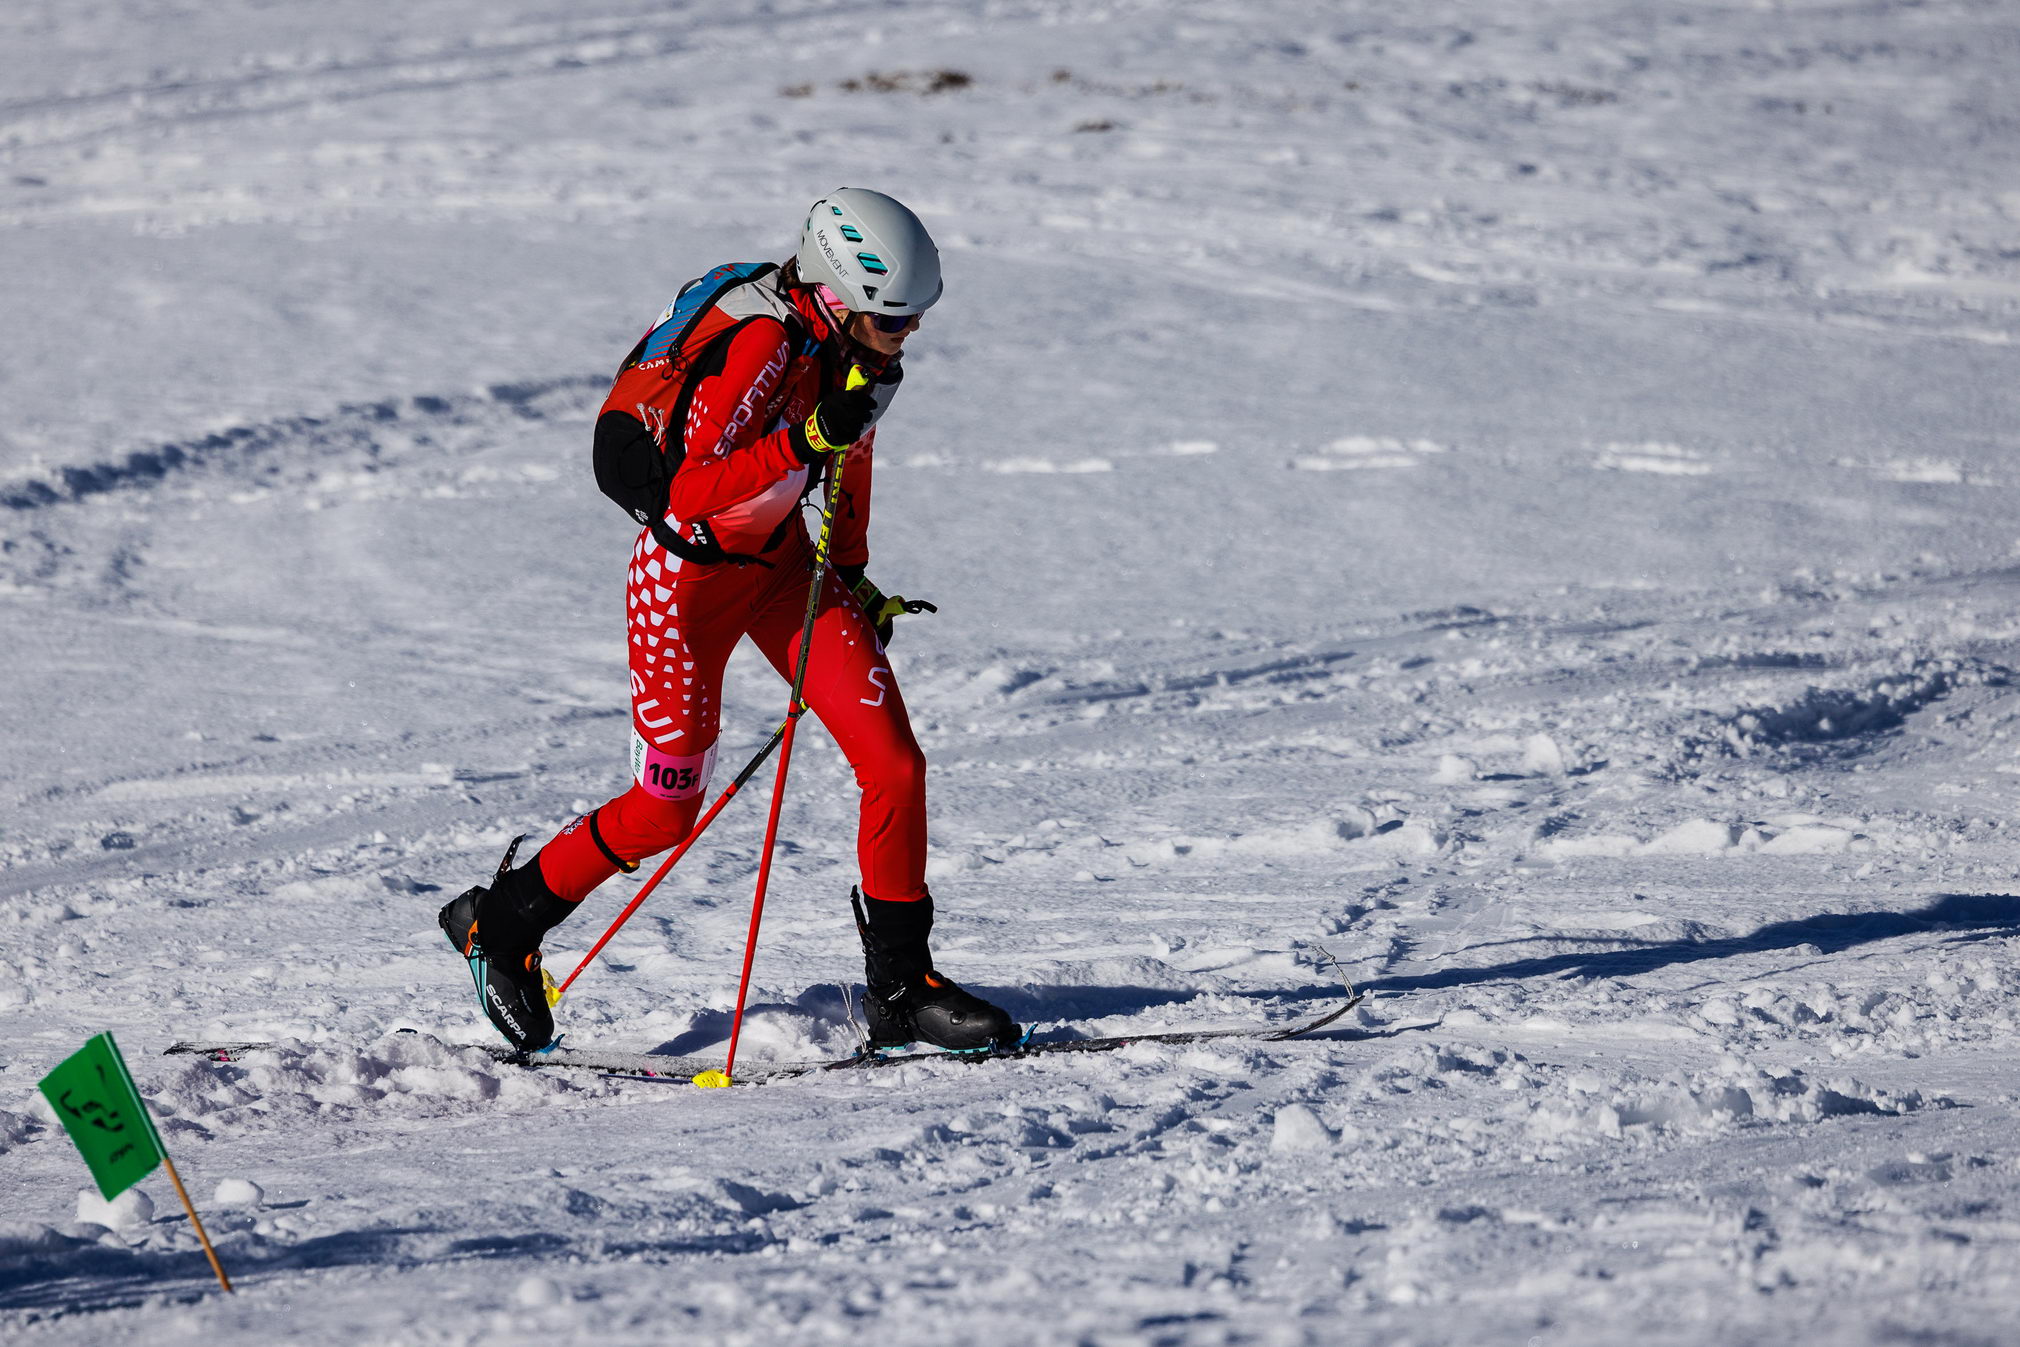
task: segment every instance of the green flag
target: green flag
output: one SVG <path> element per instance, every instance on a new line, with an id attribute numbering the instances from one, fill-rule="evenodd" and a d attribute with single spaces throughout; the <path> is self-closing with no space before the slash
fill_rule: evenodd
<path id="1" fill-rule="evenodd" d="M 110 1032 L 95 1036 L 42 1080 L 40 1086 L 85 1160 L 104 1198 L 110 1200 L 145 1177 L 166 1157 L 161 1141 Z"/>

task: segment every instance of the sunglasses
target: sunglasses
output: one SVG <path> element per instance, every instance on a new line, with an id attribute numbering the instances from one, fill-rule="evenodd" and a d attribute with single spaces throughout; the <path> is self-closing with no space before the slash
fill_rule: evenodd
<path id="1" fill-rule="evenodd" d="M 906 330 L 919 315 L 913 314 L 869 314 L 870 321 L 876 330 L 888 334 L 895 334 Z"/>

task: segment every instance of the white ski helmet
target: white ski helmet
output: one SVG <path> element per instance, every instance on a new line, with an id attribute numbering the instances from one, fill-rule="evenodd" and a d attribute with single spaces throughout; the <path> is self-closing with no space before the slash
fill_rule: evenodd
<path id="1" fill-rule="evenodd" d="M 866 189 L 842 187 L 813 204 L 805 223 L 797 255 L 798 275 L 804 283 L 827 285 L 851 311 L 901 315 L 922 313 L 938 300 L 943 289 L 938 251 L 922 222 L 910 209 L 886 194 Z"/>

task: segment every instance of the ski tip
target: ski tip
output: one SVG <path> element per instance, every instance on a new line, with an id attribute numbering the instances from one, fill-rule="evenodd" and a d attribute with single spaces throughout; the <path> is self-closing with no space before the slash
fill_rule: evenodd
<path id="1" fill-rule="evenodd" d="M 692 1084 L 700 1088 L 729 1088 L 732 1083 L 731 1078 L 725 1072 L 718 1070 L 710 1070 L 699 1073 L 692 1078 Z"/>

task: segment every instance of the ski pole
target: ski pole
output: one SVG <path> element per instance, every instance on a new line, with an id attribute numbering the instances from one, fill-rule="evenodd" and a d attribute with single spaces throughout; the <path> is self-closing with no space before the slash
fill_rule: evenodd
<path id="1" fill-rule="evenodd" d="M 696 1074 L 692 1083 L 705 1088 L 722 1088 L 730 1085 L 766 893 L 794 737 L 799 719 L 807 709 L 802 696 L 821 593 L 828 571 L 830 539 L 845 451 L 830 460 L 821 526 L 815 548 L 799 653 L 793 678 L 754 896 L 729 1044 L 724 1069 Z M 852 367 L 845 386 L 851 390 L 869 383 L 860 366 Z"/>
<path id="2" fill-rule="evenodd" d="M 569 987 L 636 911 L 707 828 L 728 801 L 735 796 L 762 764 L 780 744 L 787 731 L 787 723 L 782 722 L 762 749 L 750 761 L 695 824 L 688 835 L 658 868 L 585 955 L 567 978 L 550 992 L 549 1005 L 557 1005 Z"/>

